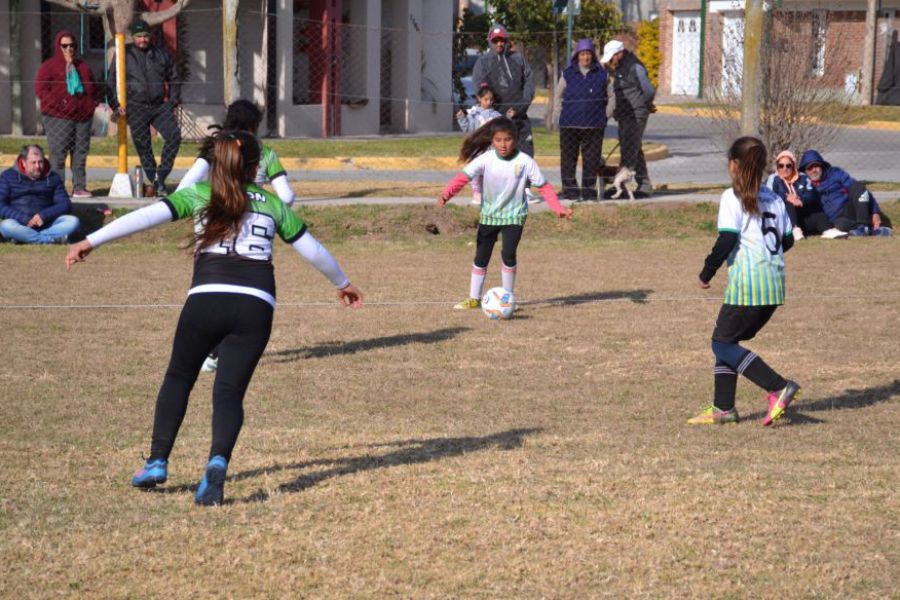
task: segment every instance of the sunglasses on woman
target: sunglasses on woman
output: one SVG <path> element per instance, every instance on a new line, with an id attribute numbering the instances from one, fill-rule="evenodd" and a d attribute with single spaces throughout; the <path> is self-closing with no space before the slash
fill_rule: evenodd
<path id="1" fill-rule="evenodd" d="M 76 48 L 76 45 L 74 43 L 70 44 L 64 44 L 66 43 L 60 44 L 60 46 L 62 49 L 72 49 Z"/>
<path id="2" fill-rule="evenodd" d="M 793 168 L 793 164 L 791 163 L 777 163 L 777 165 L 776 165 L 778 169 L 782 169 Z"/>

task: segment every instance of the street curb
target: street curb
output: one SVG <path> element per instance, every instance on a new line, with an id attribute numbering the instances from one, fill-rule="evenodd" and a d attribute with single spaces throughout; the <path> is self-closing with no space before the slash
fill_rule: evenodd
<path id="1" fill-rule="evenodd" d="M 346 157 L 337 156 L 329 158 L 301 158 L 279 157 L 283 167 L 289 171 L 308 171 L 325 170 L 329 171 L 402 170 L 420 171 L 433 170 L 453 171 L 461 167 L 457 157 L 422 157 L 368 156 Z M 118 164 L 117 156 L 98 156 L 94 155 L 87 158 L 87 168 L 117 169 Z M 646 161 L 655 161 L 670 157 L 666 145 L 655 145 L 644 152 Z M 560 155 L 544 155 L 535 157 L 541 167 L 558 167 L 560 163 Z M 194 162 L 195 157 L 177 157 L 174 165 L 176 169 L 189 169 Z M 17 155 L 0 154 L 0 165 L 13 164 Z M 128 163 L 132 168 L 139 164 L 137 157 L 129 156 Z M 610 163 L 618 163 L 621 154 L 615 153 L 609 157 Z"/>
<path id="2" fill-rule="evenodd" d="M 663 114 L 700 117 L 714 117 L 718 111 L 712 107 L 695 107 L 688 108 L 671 105 L 657 105 L 657 112 Z M 842 125 L 841 127 L 860 129 L 884 131 L 900 131 L 900 122 L 871 120 L 863 123 L 848 125 Z"/>

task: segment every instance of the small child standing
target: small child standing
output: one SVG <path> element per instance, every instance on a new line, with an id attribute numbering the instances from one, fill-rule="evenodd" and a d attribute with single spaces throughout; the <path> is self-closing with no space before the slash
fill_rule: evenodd
<path id="1" fill-rule="evenodd" d="M 447 184 L 437 203 L 442 207 L 468 183 L 483 176 L 483 200 L 476 244 L 476 253 L 471 273 L 469 297 L 454 306 L 455 309 L 476 309 L 480 307 L 480 299 L 489 261 L 498 238 L 502 233 L 501 259 L 503 263 L 501 272 L 503 289 L 514 293 L 517 264 L 516 253 L 522 234 L 528 210 L 525 192 L 526 182 L 530 181 L 538 187 L 548 206 L 561 218 L 572 218 L 572 210 L 561 205 L 552 187 L 543 176 L 534 159 L 517 149 L 517 127 L 509 118 L 501 117 L 486 123 L 464 141 L 460 154 L 460 162 L 469 163 Z"/>
<path id="2" fill-rule="evenodd" d="M 492 89 L 484 84 L 476 93 L 478 104 L 470 108 L 465 113 L 461 109 L 456 113 L 458 124 L 463 132 L 469 134 L 474 132 L 488 122 L 502 116 L 493 106 L 495 95 Z M 473 194 L 472 205 L 480 205 L 482 201 L 482 188 L 480 178 L 472 181 L 471 185 Z M 511 117 L 512 108 L 509 112 Z"/>
<path id="3" fill-rule="evenodd" d="M 740 419 L 734 405 L 738 373 L 767 391 L 768 409 L 762 425 L 769 425 L 781 417 L 800 389 L 798 384 L 782 377 L 754 353 L 740 346 L 738 342 L 752 339 L 770 319 L 778 306 L 784 303 L 785 290 L 784 253 L 793 246 L 792 226 L 781 198 L 762 184 L 767 162 L 765 146 L 758 138 L 742 136 L 733 143 L 728 153 L 728 170 L 734 185 L 721 195 L 718 217 L 718 238 L 699 276 L 699 287 L 706 289 L 722 262 L 728 261 L 728 279 L 724 300 L 712 336 L 712 350 L 716 359 L 714 370 L 714 401 L 698 415 L 688 420 L 689 424 L 713 424 L 736 423 Z"/>

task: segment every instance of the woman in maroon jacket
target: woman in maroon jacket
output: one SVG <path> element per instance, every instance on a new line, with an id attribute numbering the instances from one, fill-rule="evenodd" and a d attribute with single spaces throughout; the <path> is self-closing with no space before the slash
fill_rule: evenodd
<path id="1" fill-rule="evenodd" d="M 55 36 L 54 56 L 42 63 L 36 76 L 35 92 L 40 101 L 45 131 L 48 138 L 52 168 L 65 182 L 65 159 L 70 153 L 74 188 L 72 196 L 77 197 L 91 197 L 86 188 L 85 162 L 90 148 L 91 127 L 94 111 L 98 104 L 97 98 L 98 90 L 89 67 L 85 62 L 77 58 L 77 44 L 73 35 L 64 29 Z"/>

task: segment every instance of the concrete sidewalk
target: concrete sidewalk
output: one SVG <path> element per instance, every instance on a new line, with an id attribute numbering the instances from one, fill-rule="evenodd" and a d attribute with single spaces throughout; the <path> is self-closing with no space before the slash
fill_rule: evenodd
<path id="1" fill-rule="evenodd" d="M 457 156 L 429 156 L 417 157 L 395 156 L 343 156 L 312 158 L 292 157 L 279 155 L 279 159 L 286 171 L 451 171 L 458 170 L 460 166 Z M 116 156 L 105 155 L 88 155 L 86 163 L 87 169 L 118 169 L 118 160 Z M 669 157 L 669 151 L 665 145 L 648 142 L 649 147 L 645 151 L 646 161 L 657 161 Z M 558 153 L 554 155 L 540 155 L 534 158 L 544 167 L 560 167 L 560 157 Z M 178 156 L 175 161 L 174 168 L 180 170 L 187 170 L 193 165 L 196 156 Z M 0 165 L 12 165 L 18 156 L 10 154 L 0 154 Z M 129 154 L 128 163 L 131 169 L 140 164 L 137 156 Z M 610 155 L 610 163 L 618 164 L 620 156 L 618 151 Z"/>
<path id="2" fill-rule="evenodd" d="M 359 205 L 421 205 L 436 204 L 438 198 L 426 196 L 414 197 L 355 197 L 333 198 L 302 197 L 297 200 L 295 206 L 313 206 L 317 207 Z M 632 201 L 626 200 L 605 200 L 598 202 L 589 202 L 579 203 L 568 201 L 562 201 L 566 206 L 583 207 L 605 205 L 616 205 L 633 204 L 648 205 L 693 202 L 718 202 L 721 192 L 694 192 L 666 191 L 657 192 L 652 198 Z M 77 205 L 116 208 L 137 208 L 153 203 L 157 199 L 139 198 L 117 198 L 96 197 L 88 199 L 73 199 L 73 203 Z M 900 200 L 900 190 L 876 192 L 877 199 L 884 201 L 893 201 Z M 453 199 L 451 203 L 458 206 L 470 206 L 468 196 L 464 194 Z M 540 212 L 548 209 L 545 202 L 529 205 L 529 212 Z"/>

